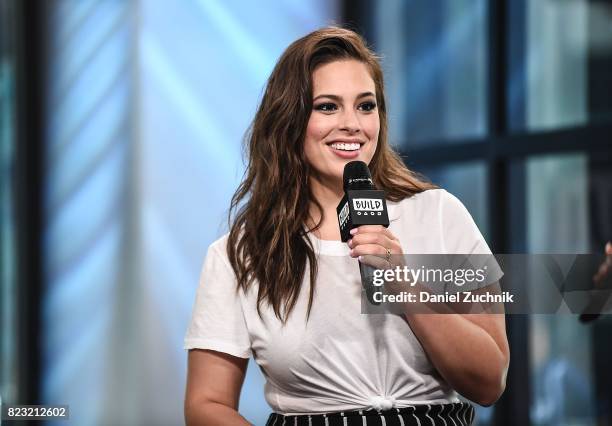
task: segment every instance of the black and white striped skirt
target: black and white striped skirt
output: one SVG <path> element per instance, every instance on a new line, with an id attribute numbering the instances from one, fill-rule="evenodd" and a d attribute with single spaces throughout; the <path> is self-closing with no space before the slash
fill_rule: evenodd
<path id="1" fill-rule="evenodd" d="M 377 410 L 373 409 L 310 415 L 285 415 L 272 413 L 266 422 L 266 426 L 468 426 L 472 424 L 475 414 L 473 406 L 469 403 L 463 402 L 445 404 L 424 404 L 386 410 Z"/>

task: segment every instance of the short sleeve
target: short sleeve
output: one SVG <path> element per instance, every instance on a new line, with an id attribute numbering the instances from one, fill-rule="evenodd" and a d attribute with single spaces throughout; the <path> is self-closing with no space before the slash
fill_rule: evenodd
<path id="1" fill-rule="evenodd" d="M 443 241 L 444 252 L 450 254 L 491 254 L 491 251 L 480 231 L 476 225 L 471 215 L 461 201 L 456 197 L 443 189 L 443 195 L 440 202 L 440 219 L 441 233 Z"/>
<path id="2" fill-rule="evenodd" d="M 473 268 L 484 268 L 486 272 L 485 282 L 480 282 L 473 284 L 478 288 L 498 281 L 504 274 L 496 259 L 467 209 L 460 200 L 444 190 L 440 205 L 441 232 L 443 241 L 444 253 L 452 255 L 468 255 L 464 256 L 454 256 L 455 268 L 468 264 Z"/>
<path id="3" fill-rule="evenodd" d="M 184 349 L 208 349 L 226 353 L 237 357 L 246 358 L 251 357 L 251 345 L 239 294 L 236 290 L 236 277 L 220 244 L 214 244 L 209 249 L 202 269 L 191 319 L 184 341 Z"/>

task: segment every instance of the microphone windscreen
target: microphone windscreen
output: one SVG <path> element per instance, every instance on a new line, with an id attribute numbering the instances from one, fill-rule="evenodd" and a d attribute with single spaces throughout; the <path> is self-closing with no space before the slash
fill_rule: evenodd
<path id="1" fill-rule="evenodd" d="M 375 189 L 369 168 L 364 161 L 353 161 L 345 164 L 343 175 L 343 183 L 344 191 L 351 190 L 373 190 Z"/>

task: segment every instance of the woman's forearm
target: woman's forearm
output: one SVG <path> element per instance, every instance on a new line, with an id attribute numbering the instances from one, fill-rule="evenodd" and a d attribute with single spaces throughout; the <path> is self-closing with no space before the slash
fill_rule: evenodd
<path id="1" fill-rule="evenodd" d="M 405 317 L 414 333 L 424 348 L 432 363 L 448 383 L 456 390 L 467 398 L 479 404 L 487 406 L 493 404 L 503 392 L 509 360 L 490 334 L 478 325 L 459 314 L 424 314 L 406 313 Z"/>
<path id="2" fill-rule="evenodd" d="M 212 402 L 188 405 L 185 409 L 185 420 L 187 426 L 243 426 L 251 426 L 251 424 L 234 409 L 223 404 Z"/>

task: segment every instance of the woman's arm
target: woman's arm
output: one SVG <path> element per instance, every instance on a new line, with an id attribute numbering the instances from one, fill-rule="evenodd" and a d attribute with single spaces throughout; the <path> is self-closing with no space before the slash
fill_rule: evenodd
<path id="1" fill-rule="evenodd" d="M 231 425 L 251 425 L 248 421 L 238 413 L 239 398 L 249 359 L 242 358 L 219 352 L 208 350 L 193 349 L 189 351 L 188 360 L 188 369 L 186 391 L 184 407 L 186 426 L 201 426 L 212 425 L 216 426 Z"/>
<path id="2" fill-rule="evenodd" d="M 494 404 L 504 391 L 509 363 L 509 348 L 506 335 L 505 317 L 503 313 L 460 314 L 416 313 L 407 309 L 404 316 L 415 335 L 425 350 L 434 366 L 452 387 L 467 398 L 481 405 L 488 406 Z M 403 250 L 399 241 L 388 229 L 377 225 L 364 225 L 352 230 L 353 237 L 349 242 L 352 257 L 375 255 L 385 258 L 387 248 L 394 254 L 402 254 Z"/>
<path id="3" fill-rule="evenodd" d="M 424 348 L 432 363 L 448 383 L 456 390 L 467 398 L 483 406 L 489 406 L 496 402 L 504 391 L 510 355 L 506 335 L 504 314 L 409 314 L 405 316 L 413 332 Z"/>

